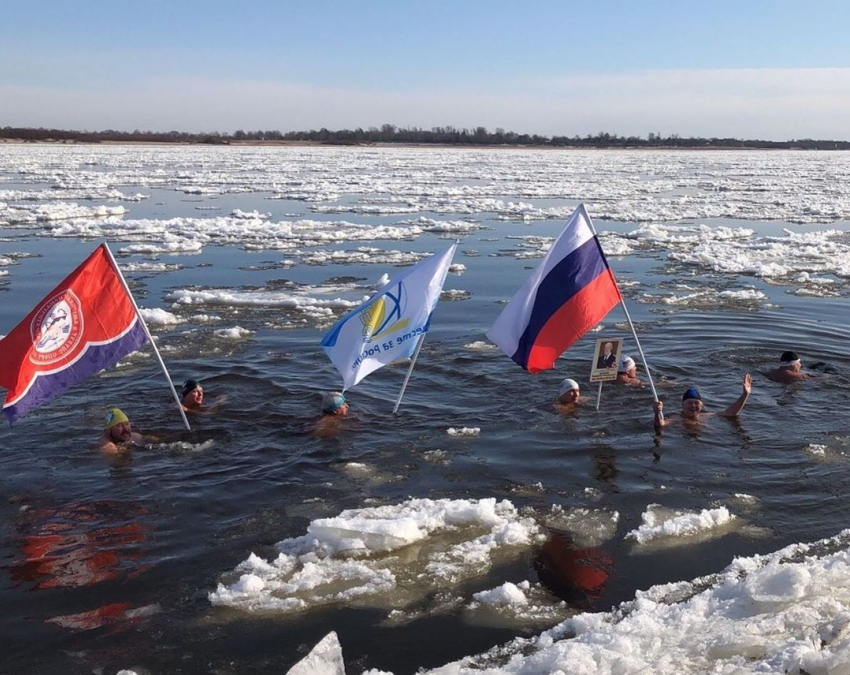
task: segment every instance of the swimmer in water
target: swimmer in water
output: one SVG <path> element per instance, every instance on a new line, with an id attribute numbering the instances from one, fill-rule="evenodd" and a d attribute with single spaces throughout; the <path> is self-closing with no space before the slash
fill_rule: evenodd
<path id="1" fill-rule="evenodd" d="M 688 425 L 698 424 L 706 418 L 715 414 L 703 411 L 704 406 L 700 393 L 696 388 L 692 387 L 685 391 L 682 397 L 682 406 L 679 414 L 675 413 L 663 419 L 663 401 L 654 401 L 654 424 L 656 432 L 660 433 L 665 426 L 680 419 L 684 423 Z M 724 411 L 716 414 L 726 417 L 736 417 L 744 407 L 750 395 L 752 378 L 748 372 L 743 378 L 742 384 L 743 390 L 738 399 Z"/>
<path id="2" fill-rule="evenodd" d="M 99 440 L 98 444 L 100 449 L 106 452 L 116 452 L 129 447 L 139 447 L 145 445 L 145 438 L 140 434 L 133 431 L 131 423 L 125 413 L 118 408 L 111 408 L 107 413 L 104 425 L 104 431 Z"/>
<path id="3" fill-rule="evenodd" d="M 184 382 L 181 389 L 181 403 L 185 411 L 198 410 L 202 408 L 204 394 L 204 390 L 196 380 L 190 379 Z"/>
<path id="4" fill-rule="evenodd" d="M 784 351 L 780 358 L 780 362 L 778 367 L 766 373 L 766 377 L 776 382 L 787 384 L 806 379 L 810 379 L 814 376 L 802 372 L 802 367 L 801 360 L 797 353 L 790 351 Z"/>
<path id="5" fill-rule="evenodd" d="M 220 407 L 221 403 L 225 400 L 225 396 L 219 396 L 215 399 L 215 403 L 211 406 L 204 407 L 204 389 L 197 380 L 189 379 L 184 382 L 181 389 L 181 404 L 185 412 L 214 412 Z"/>
<path id="6" fill-rule="evenodd" d="M 625 384 L 636 385 L 642 385 L 643 381 L 636 376 L 637 370 L 636 363 L 630 356 L 623 355 L 620 360 L 616 382 Z"/>
<path id="7" fill-rule="evenodd" d="M 559 388 L 559 395 L 555 406 L 559 411 L 564 412 L 575 409 L 576 406 L 586 399 L 580 396 L 580 391 L 578 383 L 574 379 L 567 378 L 562 381 Z"/>
<path id="8" fill-rule="evenodd" d="M 321 415 L 316 425 L 315 434 L 319 436 L 330 436 L 339 433 L 340 428 L 340 424 L 347 415 L 349 410 L 349 404 L 344 395 L 339 392 L 330 392 L 325 394 L 322 400 Z"/>

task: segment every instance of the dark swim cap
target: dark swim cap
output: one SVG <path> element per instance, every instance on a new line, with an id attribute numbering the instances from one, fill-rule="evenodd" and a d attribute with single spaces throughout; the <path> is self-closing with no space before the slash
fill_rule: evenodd
<path id="1" fill-rule="evenodd" d="M 796 361 L 800 360 L 800 358 L 796 352 L 790 351 L 786 351 L 781 354 L 780 360 L 780 364 L 790 364 Z"/>
<path id="2" fill-rule="evenodd" d="M 181 392 L 181 396 L 184 397 L 199 387 L 199 384 L 196 380 L 190 379 L 184 382 L 182 386 Z"/>
<path id="3" fill-rule="evenodd" d="M 684 393 L 682 397 L 682 402 L 689 399 L 693 399 L 702 401 L 699 391 L 693 387 L 689 387 Z"/>

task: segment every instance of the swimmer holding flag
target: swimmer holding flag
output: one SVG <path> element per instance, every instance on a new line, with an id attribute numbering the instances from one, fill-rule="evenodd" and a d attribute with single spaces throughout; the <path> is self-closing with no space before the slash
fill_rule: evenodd
<path id="1" fill-rule="evenodd" d="M 322 339 L 321 345 L 342 376 L 345 390 L 355 385 L 366 376 L 385 365 L 412 356 L 412 360 L 393 412 L 397 411 L 439 298 L 457 246 L 457 242 L 441 254 L 436 254 L 419 262 L 392 279 L 368 300 L 341 318 L 337 323 Z"/>
<path id="2" fill-rule="evenodd" d="M 125 356 L 138 350 L 146 341 L 150 341 L 161 366 L 167 377 L 187 429 L 189 425 L 156 346 L 108 246 L 104 242 L 85 261 L 54 289 L 16 326 L 0 342 L 0 385 L 8 390 L 2 412 L 11 423 L 62 393 L 67 388 L 112 365 Z"/>
<path id="3" fill-rule="evenodd" d="M 601 321 L 616 304 L 622 305 L 644 365 L 646 361 L 635 330 L 590 218 L 584 206 L 580 204 L 570 218 L 566 226 L 531 276 L 506 306 L 487 334 L 488 338 L 525 370 L 534 373 L 553 368 L 555 360 L 590 329 Z M 646 370 L 656 402 L 658 397 L 647 366 Z"/>

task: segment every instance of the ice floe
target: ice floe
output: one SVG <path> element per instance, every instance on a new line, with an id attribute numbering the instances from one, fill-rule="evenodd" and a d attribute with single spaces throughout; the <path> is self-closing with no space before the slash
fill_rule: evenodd
<path id="1" fill-rule="evenodd" d="M 457 428 L 451 427 L 447 429 L 447 433 L 449 436 L 460 437 L 472 437 L 480 435 L 480 428 L 476 427 L 463 427 Z"/>
<path id="2" fill-rule="evenodd" d="M 213 332 L 215 336 L 223 339 L 234 340 L 238 340 L 252 335 L 252 331 L 238 326 L 228 328 L 217 329 Z"/>
<path id="3" fill-rule="evenodd" d="M 795 544 L 769 555 L 737 558 L 721 574 L 649 588 L 611 612 L 581 614 L 569 618 L 557 626 L 530 639 L 520 638 L 485 653 L 422 672 L 432 675 L 529 675 L 543 673 L 597 674 L 644 673 L 801 673 L 828 675 L 850 673 L 850 529 L 836 537 L 809 545 Z"/>
<path id="4" fill-rule="evenodd" d="M 539 584 L 525 580 L 518 583 L 506 582 L 495 588 L 474 593 L 471 600 L 465 608 L 467 619 L 479 623 L 498 624 L 500 619 L 508 625 L 514 626 L 518 624 L 550 624 L 563 619 L 569 612 L 566 602 L 557 599 L 547 590 Z"/>
<path id="5" fill-rule="evenodd" d="M 178 324 L 183 322 L 183 319 L 163 309 L 157 308 L 150 309 L 146 308 L 140 308 L 139 311 L 142 318 L 148 325 L 169 326 Z"/>
<path id="6" fill-rule="evenodd" d="M 637 544 L 642 545 L 658 539 L 681 539 L 715 530 L 731 522 L 736 517 L 723 506 L 712 509 L 704 509 L 699 512 L 686 512 L 668 509 L 656 504 L 650 504 L 642 515 L 642 523 L 638 528 L 627 533 L 626 538 L 634 540 Z"/>
<path id="7" fill-rule="evenodd" d="M 302 659 L 287 671 L 287 675 L 345 675 L 345 670 L 341 646 L 336 633 L 331 631 Z"/>
<path id="8" fill-rule="evenodd" d="M 301 611 L 328 604 L 355 603 L 388 608 L 403 608 L 415 600 L 482 574 L 498 559 L 525 549 L 545 537 L 533 518 L 522 515 L 508 500 L 449 500 L 412 499 L 400 504 L 343 511 L 337 517 L 312 520 L 305 535 L 277 543 L 278 556 L 268 562 L 253 553 L 208 596 L 213 604 L 233 607 L 248 611 Z M 406 549 L 416 543 L 415 551 L 408 555 Z"/>

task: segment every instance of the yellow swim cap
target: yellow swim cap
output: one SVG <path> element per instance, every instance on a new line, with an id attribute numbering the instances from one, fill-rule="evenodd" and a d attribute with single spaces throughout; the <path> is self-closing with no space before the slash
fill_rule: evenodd
<path id="1" fill-rule="evenodd" d="M 104 429 L 108 430 L 114 426 L 130 421 L 124 412 L 118 408 L 112 408 L 106 414 Z"/>

